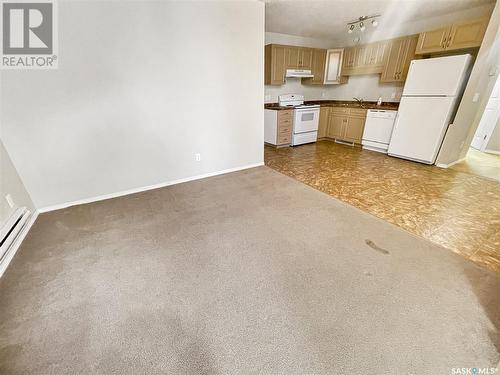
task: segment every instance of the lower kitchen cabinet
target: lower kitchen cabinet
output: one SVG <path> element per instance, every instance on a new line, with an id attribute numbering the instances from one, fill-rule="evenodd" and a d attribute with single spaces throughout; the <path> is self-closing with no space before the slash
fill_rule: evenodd
<path id="1" fill-rule="evenodd" d="M 343 138 L 343 136 L 347 122 L 348 122 L 348 117 L 345 116 L 340 114 L 332 113 L 330 116 L 328 128 L 328 134 L 327 132 L 328 137 L 334 139 L 338 139 Z"/>
<path id="2" fill-rule="evenodd" d="M 351 141 L 355 143 L 361 143 L 363 132 L 364 131 L 365 117 L 360 118 L 356 117 L 349 117 L 345 129 L 345 133 L 344 140 Z"/>
<path id="3" fill-rule="evenodd" d="M 265 143 L 279 147 L 289 146 L 291 142 L 293 126 L 293 110 L 272 110 L 266 109 L 264 112 L 264 139 Z"/>
<path id="4" fill-rule="evenodd" d="M 319 139 L 327 137 L 328 126 L 330 111 L 330 107 L 321 107 L 320 109 L 320 113 L 318 130 L 318 134 L 317 138 Z"/>
<path id="5" fill-rule="evenodd" d="M 332 107 L 329 117 L 327 136 L 330 138 L 355 143 L 360 144 L 362 138 L 366 116 L 366 110 L 358 108 L 338 108 Z"/>

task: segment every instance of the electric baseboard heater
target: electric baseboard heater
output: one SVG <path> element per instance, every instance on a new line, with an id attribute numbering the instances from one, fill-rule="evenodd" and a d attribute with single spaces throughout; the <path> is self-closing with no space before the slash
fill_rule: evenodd
<path id="1" fill-rule="evenodd" d="M 12 245 L 26 224 L 30 215 L 30 211 L 25 207 L 23 207 L 16 210 L 0 229 L 0 265 L 2 264 L 6 257 Z"/>

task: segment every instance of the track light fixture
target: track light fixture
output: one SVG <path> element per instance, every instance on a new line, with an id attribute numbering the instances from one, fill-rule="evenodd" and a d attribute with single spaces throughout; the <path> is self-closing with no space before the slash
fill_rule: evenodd
<path id="1" fill-rule="evenodd" d="M 365 23 L 367 20 L 371 20 L 370 22 L 372 26 L 373 27 L 377 27 L 379 23 L 377 19 L 377 18 L 381 16 L 380 14 L 376 14 L 374 15 L 366 16 L 362 16 L 358 18 L 359 19 L 347 23 L 348 33 L 353 33 L 356 27 L 357 26 L 362 33 L 366 30 L 366 26 Z"/>

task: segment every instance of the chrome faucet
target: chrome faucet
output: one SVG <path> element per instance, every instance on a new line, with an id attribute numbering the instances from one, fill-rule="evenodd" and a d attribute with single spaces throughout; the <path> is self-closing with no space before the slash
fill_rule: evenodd
<path id="1" fill-rule="evenodd" d="M 355 99 L 362 108 L 363 106 L 363 99 L 361 98 L 353 97 L 353 99 Z"/>

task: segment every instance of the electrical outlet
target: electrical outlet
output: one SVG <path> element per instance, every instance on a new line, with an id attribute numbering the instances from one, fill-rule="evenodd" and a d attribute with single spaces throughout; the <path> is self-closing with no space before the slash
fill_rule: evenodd
<path id="1" fill-rule="evenodd" d="M 326 97 L 326 93 L 324 90 L 322 93 L 322 97 L 325 98 Z"/>
<path id="2" fill-rule="evenodd" d="M 475 93 L 473 97 L 472 102 L 478 102 L 480 94 L 479 93 Z"/>
<path id="3" fill-rule="evenodd" d="M 10 194 L 6 194 L 8 195 L 5 195 L 5 198 L 10 207 L 11 208 L 12 208 L 16 205 L 15 204 Z"/>
<path id="4" fill-rule="evenodd" d="M 396 97 L 396 92 L 392 92 L 391 95 L 391 99 L 395 99 Z"/>
<path id="5" fill-rule="evenodd" d="M 265 95 L 265 101 L 270 101 L 271 99 L 271 95 Z"/>
<path id="6" fill-rule="evenodd" d="M 199 162 L 200 160 L 201 162 L 201 154 L 199 153 L 195 153 L 195 161 Z"/>

